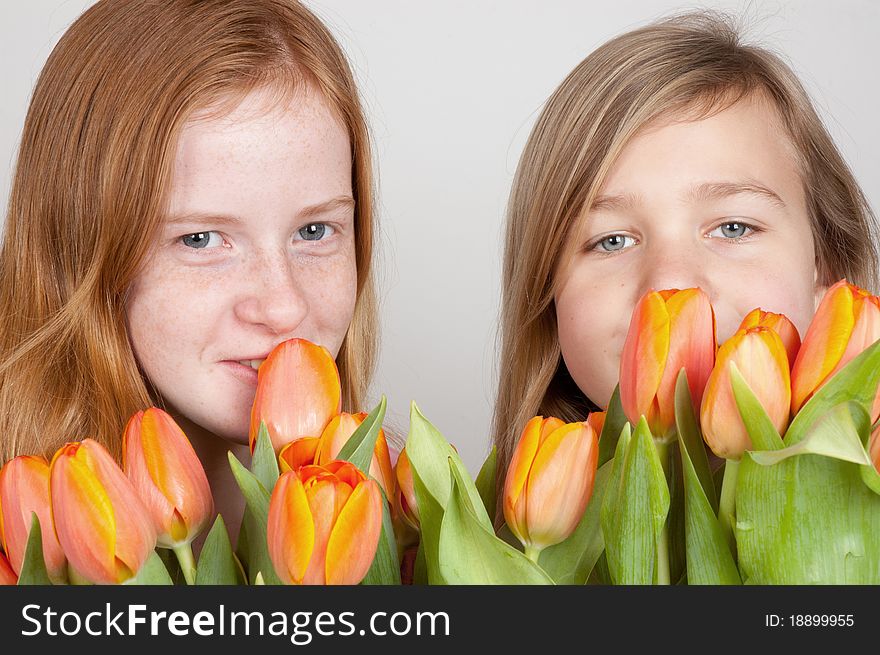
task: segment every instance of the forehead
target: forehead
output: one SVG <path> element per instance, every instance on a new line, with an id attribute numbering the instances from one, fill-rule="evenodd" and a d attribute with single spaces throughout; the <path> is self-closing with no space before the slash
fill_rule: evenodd
<path id="1" fill-rule="evenodd" d="M 623 147 L 601 185 L 601 192 L 616 191 L 618 186 L 657 186 L 659 190 L 686 183 L 756 180 L 773 188 L 782 186 L 789 194 L 802 186 L 800 159 L 775 105 L 760 93 L 752 93 L 731 104 L 721 105 L 708 112 L 697 106 L 686 107 L 665 112 L 641 128 Z"/>
<path id="2" fill-rule="evenodd" d="M 172 212 L 187 204 L 236 204 L 255 199 L 259 190 L 283 187 L 307 200 L 312 196 L 338 195 L 351 187 L 351 153 L 347 131 L 320 93 L 306 87 L 295 93 L 280 97 L 273 89 L 259 89 L 249 93 L 232 107 L 228 104 L 211 107 L 193 115 L 184 125 L 178 143 L 172 172 L 169 203 Z"/>

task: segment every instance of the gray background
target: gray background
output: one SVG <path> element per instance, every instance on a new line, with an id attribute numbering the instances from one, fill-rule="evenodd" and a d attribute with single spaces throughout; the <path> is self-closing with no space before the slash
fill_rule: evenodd
<path id="1" fill-rule="evenodd" d="M 458 449 L 474 474 L 488 450 L 489 429 L 497 376 L 495 349 L 504 207 L 517 159 L 543 102 L 568 72 L 593 49 L 612 36 L 670 12 L 699 6 L 726 9 L 746 18 L 748 36 L 782 53 L 800 76 L 875 209 L 880 205 L 880 132 L 877 122 L 880 3 L 864 0 L 841 2 L 720 2 L 699 5 L 653 0 L 604 3 L 569 0 L 418 2 L 386 0 L 314 0 L 306 3 L 329 25 L 351 58 L 371 118 L 380 179 L 382 352 L 370 400 L 385 392 L 389 401 L 389 421 L 405 435 L 410 401 L 415 399 L 424 413 Z M 0 105 L 0 197 L 5 205 L 16 150 L 32 86 L 49 52 L 66 27 L 92 2 L 88 0 L 31 0 L 23 4 L 4 0 L 0 6 L 0 54 L 3 101 Z"/>

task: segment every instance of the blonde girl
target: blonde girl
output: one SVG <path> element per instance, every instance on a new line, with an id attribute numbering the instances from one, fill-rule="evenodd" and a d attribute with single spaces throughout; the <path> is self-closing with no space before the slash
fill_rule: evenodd
<path id="1" fill-rule="evenodd" d="M 522 426 L 534 415 L 553 415 L 568 421 L 583 420 L 590 411 L 606 407 L 617 380 L 620 355 L 634 303 L 649 289 L 703 287 L 714 304 L 719 342 L 731 336 L 743 315 L 755 307 L 787 314 L 803 334 L 825 288 L 842 277 L 876 292 L 878 269 L 876 222 L 866 199 L 793 72 L 780 58 L 765 49 L 743 44 L 729 17 L 699 11 L 669 18 L 615 37 L 594 51 L 570 73 L 546 103 L 521 156 L 509 201 L 503 270 L 500 372 L 493 431 L 501 471 L 505 471 Z"/>

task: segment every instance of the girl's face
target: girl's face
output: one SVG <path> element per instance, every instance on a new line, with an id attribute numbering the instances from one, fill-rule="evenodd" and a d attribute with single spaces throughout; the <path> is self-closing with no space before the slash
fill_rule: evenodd
<path id="1" fill-rule="evenodd" d="M 802 183 L 792 148 L 774 108 L 760 96 L 750 96 L 708 118 L 694 120 L 679 114 L 645 127 L 627 144 L 606 179 L 593 206 L 582 217 L 575 256 L 558 274 L 555 303 L 561 352 L 574 381 L 590 400 L 606 408 L 618 379 L 620 358 L 633 307 L 647 290 L 700 287 L 708 293 L 716 313 L 718 343 L 730 338 L 747 312 L 755 308 L 786 314 L 804 336 L 824 288 L 817 285 L 814 248 Z"/>
<path id="2" fill-rule="evenodd" d="M 352 318 L 356 296 L 354 204 L 351 181 L 351 152 L 347 132 L 316 91 L 307 88 L 281 103 L 270 90 L 253 91 L 234 111 L 220 117 L 205 113 L 186 123 L 180 139 L 171 183 L 169 215 L 153 244 L 153 251 L 130 289 L 126 308 L 129 337 L 141 368 L 176 415 L 232 442 L 247 443 L 249 415 L 256 388 L 257 366 L 279 342 L 298 336 L 322 345 L 336 356 Z"/>

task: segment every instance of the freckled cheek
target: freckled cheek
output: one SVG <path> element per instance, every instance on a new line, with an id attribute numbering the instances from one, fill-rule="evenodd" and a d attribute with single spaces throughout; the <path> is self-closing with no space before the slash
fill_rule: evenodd
<path id="1" fill-rule="evenodd" d="M 354 251 L 342 251 L 337 255 L 319 260 L 305 267 L 302 273 L 304 283 L 302 287 L 308 299 L 310 317 L 308 321 L 317 328 L 318 336 L 323 344 L 336 356 L 352 319 L 356 299 L 357 275 Z"/>

